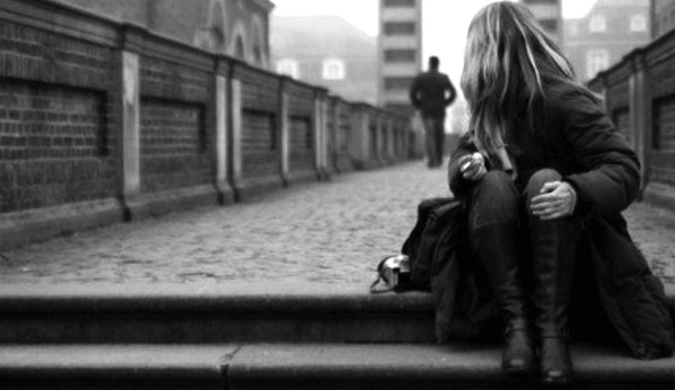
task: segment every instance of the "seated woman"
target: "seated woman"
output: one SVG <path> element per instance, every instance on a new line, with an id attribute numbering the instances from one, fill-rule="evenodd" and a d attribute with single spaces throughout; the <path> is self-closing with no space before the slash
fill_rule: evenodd
<path id="1" fill-rule="evenodd" d="M 614 128 L 597 97 L 575 79 L 570 64 L 556 44 L 541 28 L 525 6 L 507 1 L 489 4 L 475 16 L 469 28 L 461 86 L 470 110 L 469 131 L 464 136 L 449 166 L 450 189 L 469 209 L 469 236 L 473 254 L 483 266 L 503 312 L 506 327 L 502 363 L 503 371 L 510 374 L 527 374 L 539 368 L 541 382 L 548 384 L 566 384 L 573 379 L 573 368 L 568 349 L 568 313 L 576 259 L 593 263 L 599 298 L 610 322 L 635 356 L 644 360 L 672 354 L 674 342 L 671 320 L 665 306 L 662 285 L 651 273 L 644 259 L 632 242 L 620 213 L 636 198 L 639 190 L 640 174 L 638 157 Z"/>

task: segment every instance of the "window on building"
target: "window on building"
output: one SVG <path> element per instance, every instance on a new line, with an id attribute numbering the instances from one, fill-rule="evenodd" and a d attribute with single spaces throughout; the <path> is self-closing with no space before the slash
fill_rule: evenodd
<path id="1" fill-rule="evenodd" d="M 384 55 L 384 61 L 389 63 L 402 62 L 407 63 L 416 61 L 417 51 L 413 49 L 388 49 L 390 50 L 385 50 Z"/>
<path id="2" fill-rule="evenodd" d="M 406 8 L 411 7 L 415 7 L 416 3 L 416 0 L 384 0 L 384 7 L 389 8 L 393 8 L 404 7 Z"/>
<path id="3" fill-rule="evenodd" d="M 607 30 L 606 19 L 604 15 L 595 15 L 591 17 L 589 26 L 590 32 L 595 33 L 601 33 L 606 31 Z"/>
<path id="4" fill-rule="evenodd" d="M 587 76 L 589 79 L 594 77 L 597 73 L 606 69 L 609 67 L 610 59 L 609 52 L 605 49 L 594 49 L 587 52 L 586 64 Z"/>
<path id="5" fill-rule="evenodd" d="M 277 73 L 289 76 L 293 78 L 298 79 L 300 75 L 298 63 L 297 61 L 290 59 L 285 59 L 277 62 L 276 69 Z"/>
<path id="6" fill-rule="evenodd" d="M 323 60 L 322 74 L 322 78 L 326 80 L 341 80 L 345 79 L 346 75 L 345 66 L 344 61 L 339 59 L 329 59 L 324 61 Z"/>
<path id="7" fill-rule="evenodd" d="M 412 22 L 386 22 L 383 27 L 385 35 L 414 35 L 416 32 L 416 23 Z"/>
<path id="8" fill-rule="evenodd" d="M 631 17 L 630 27 L 632 32 L 645 32 L 647 29 L 647 20 L 645 15 L 641 14 L 636 14 Z"/>

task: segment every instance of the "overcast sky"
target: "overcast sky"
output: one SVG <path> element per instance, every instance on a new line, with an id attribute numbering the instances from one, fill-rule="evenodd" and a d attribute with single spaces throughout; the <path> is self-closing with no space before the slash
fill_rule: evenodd
<path id="1" fill-rule="evenodd" d="M 466 33 L 470 20 L 481 7 L 494 0 L 422 0 L 423 18 L 423 59 L 431 55 L 437 55 L 441 60 L 441 70 L 449 74 L 452 80 L 456 83 L 461 73 L 463 51 Z M 273 12 L 277 15 L 290 16 L 338 15 L 368 34 L 373 36 L 377 35 L 379 26 L 378 6 L 379 0 L 272 0 L 276 6 Z M 578 17 L 586 13 L 594 1 L 590 0 L 563 0 L 563 11 L 565 17 Z"/>

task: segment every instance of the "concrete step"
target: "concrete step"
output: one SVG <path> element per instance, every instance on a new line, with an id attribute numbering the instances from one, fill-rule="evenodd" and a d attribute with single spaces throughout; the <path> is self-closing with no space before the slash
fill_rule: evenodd
<path id="1" fill-rule="evenodd" d="M 500 350 L 498 346 L 487 344 L 454 344 L 445 346 L 412 344 L 394 345 L 368 344 L 324 344 L 269 344 L 156 346 L 138 345 L 7 346 L 0 349 L 0 381 L 3 389 L 52 389 L 56 388 L 199 389 L 259 390 L 264 389 L 420 389 L 537 389 L 536 378 L 517 382 L 505 379 L 500 372 Z M 590 389 L 672 389 L 675 382 L 675 358 L 641 361 L 625 356 L 623 352 L 597 346 L 573 344 L 572 351 L 576 374 L 575 388 Z"/>
<path id="2" fill-rule="evenodd" d="M 120 346 L 116 345 L 22 346 L 7 345 L 0 348 L 0 387 L 4 390 L 95 389 L 223 389 L 222 359 L 236 351 L 236 346 L 168 346 L 138 345 Z"/>
<path id="3" fill-rule="evenodd" d="M 371 295 L 365 289 L 327 290 L 325 285 L 290 285 L 286 284 L 248 285 L 231 283 L 227 285 L 194 286 L 190 285 L 164 285 L 26 286 L 19 289 L 14 286 L 0 286 L 0 344 L 199 344 L 257 342 L 376 343 L 434 343 L 434 318 L 432 297 L 427 293 L 412 293 Z"/>
<path id="4" fill-rule="evenodd" d="M 0 288 L 0 344 L 131 344 L 135 343 L 156 344 L 193 344 L 243 342 L 271 342 L 434 343 L 433 304 L 430 294 L 420 293 L 370 295 L 366 288 L 341 291 L 327 290 L 325 285 L 307 285 L 269 284 L 265 286 L 236 284 L 227 285 L 195 286 L 178 285 L 42 286 L 28 286 L 18 289 L 14 286 Z"/>

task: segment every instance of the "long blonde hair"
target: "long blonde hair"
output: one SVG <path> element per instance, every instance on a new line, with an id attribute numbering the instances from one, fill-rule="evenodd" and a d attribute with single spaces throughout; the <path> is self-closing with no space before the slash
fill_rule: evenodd
<path id="1" fill-rule="evenodd" d="M 588 90 L 576 80 L 571 66 L 557 45 L 538 24 L 534 17 L 524 5 L 506 1 L 491 3 L 479 11 L 470 24 L 466 45 L 464 66 L 460 84 L 470 110 L 470 129 L 477 147 L 482 151 L 492 153 L 503 147 L 508 132 L 513 125 L 514 116 L 522 114 L 531 123 L 535 109 L 546 97 L 547 86 L 553 81 L 558 85 L 564 85 L 591 94 Z"/>

